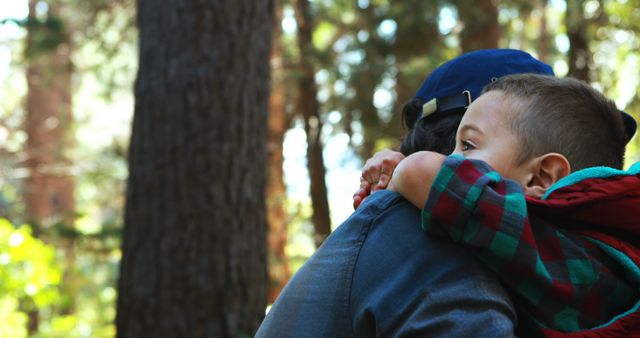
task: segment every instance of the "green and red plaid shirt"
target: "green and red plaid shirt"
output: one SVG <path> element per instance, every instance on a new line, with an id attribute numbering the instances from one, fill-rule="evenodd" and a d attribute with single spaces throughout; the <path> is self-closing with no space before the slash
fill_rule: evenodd
<path id="1" fill-rule="evenodd" d="M 528 213 L 527 203 L 521 187 L 517 182 L 503 178 L 483 161 L 466 159 L 458 155 L 452 155 L 446 159 L 432 186 L 428 200 L 422 213 L 422 226 L 428 233 L 447 237 L 467 247 L 497 273 L 512 296 L 522 322 L 567 332 L 573 332 L 603 325 L 610 321 L 613 317 L 630 309 L 637 300 L 638 292 L 627 279 L 623 267 L 590 239 L 577 232 L 566 229 L 575 227 L 571 220 L 543 218 L 536 214 Z"/>

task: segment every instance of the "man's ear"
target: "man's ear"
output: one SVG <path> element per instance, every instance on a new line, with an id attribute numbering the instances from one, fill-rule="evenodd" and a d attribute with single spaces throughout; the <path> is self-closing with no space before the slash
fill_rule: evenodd
<path id="1" fill-rule="evenodd" d="M 569 161 L 563 155 L 556 153 L 548 153 L 534 159 L 532 165 L 532 172 L 529 180 L 524 187 L 524 191 L 525 195 L 534 197 L 541 198 L 549 188 L 559 180 L 571 173 L 571 169 Z"/>

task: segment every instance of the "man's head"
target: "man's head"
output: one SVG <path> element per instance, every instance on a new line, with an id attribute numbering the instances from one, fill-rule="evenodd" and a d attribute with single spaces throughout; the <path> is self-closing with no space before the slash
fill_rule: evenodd
<path id="1" fill-rule="evenodd" d="M 527 53 L 522 51 L 509 49 L 491 49 L 475 51 L 465 54 L 446 62 L 429 75 L 412 100 L 404 106 L 402 113 L 404 126 L 408 129 L 408 133 L 401 145 L 401 152 L 406 155 L 422 150 L 428 150 L 446 154 L 450 153 L 455 145 L 455 134 L 461 118 L 470 102 L 479 96 L 484 86 L 505 75 L 525 73 L 533 73 L 553 75 L 551 67 L 537 60 Z"/>
<path id="2" fill-rule="evenodd" d="M 621 169 L 623 162 L 625 145 L 627 141 L 623 116 L 613 102 L 583 82 L 568 78 L 561 79 L 549 76 L 530 74 L 522 74 L 504 77 L 486 86 L 482 95 L 470 105 L 462 120 L 456 136 L 457 142 L 454 152 L 485 161 L 505 177 L 516 180 L 524 186 L 526 195 L 541 196 L 549 186 L 572 171 L 595 166 L 607 166 Z"/>

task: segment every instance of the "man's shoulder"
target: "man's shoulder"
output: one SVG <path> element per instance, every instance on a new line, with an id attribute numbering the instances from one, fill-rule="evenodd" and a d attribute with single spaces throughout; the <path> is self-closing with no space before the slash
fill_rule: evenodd
<path id="1" fill-rule="evenodd" d="M 392 206 L 399 205 L 410 204 L 405 198 L 396 192 L 389 190 L 380 190 L 370 195 L 354 213 L 363 213 L 367 214 L 378 215 L 389 210 Z"/>
<path id="2" fill-rule="evenodd" d="M 385 208 L 396 203 L 403 201 L 404 199 L 401 195 L 396 192 L 389 190 L 380 190 L 367 197 L 358 210 L 371 207 L 380 208 Z"/>
<path id="3" fill-rule="evenodd" d="M 459 336 L 505 336 L 512 332 L 514 319 L 512 307 L 508 298 L 494 276 L 465 251 L 445 239 L 426 236 L 420 225 L 420 210 L 399 195 L 391 192 L 381 193 L 377 192 L 369 203 L 360 207 L 373 208 L 380 204 L 388 207 L 384 211 L 372 213 L 375 217 L 368 220 L 368 224 L 351 222 L 343 225 L 352 230 L 357 228 L 367 233 L 357 242 L 360 246 L 353 270 L 349 296 L 349 315 L 357 336 L 401 336 L 407 332 L 421 332 L 436 337 Z M 484 311 L 476 312 L 476 306 L 480 306 Z"/>
<path id="4" fill-rule="evenodd" d="M 390 217 L 386 216 L 390 214 L 394 217 L 399 217 L 411 214 L 412 216 L 419 215 L 419 209 L 415 207 L 399 194 L 389 190 L 381 190 L 372 194 L 345 220 L 342 223 L 336 230 L 337 232 L 344 227 L 357 227 L 365 224 L 378 223 Z"/>
<path id="5" fill-rule="evenodd" d="M 353 337 L 352 327 L 348 300 L 350 296 L 353 274 L 362 246 L 369 241 L 372 229 L 380 228 L 378 220 L 390 210 L 397 210 L 396 206 L 407 202 L 399 194 L 389 191 L 380 191 L 373 194 L 346 220 L 332 233 L 291 279 L 278 298 L 260 328 L 257 337 Z"/>

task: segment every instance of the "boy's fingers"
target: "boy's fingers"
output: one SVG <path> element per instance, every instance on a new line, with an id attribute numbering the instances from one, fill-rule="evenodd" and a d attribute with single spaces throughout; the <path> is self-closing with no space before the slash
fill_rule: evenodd
<path id="1" fill-rule="evenodd" d="M 363 198 L 370 194 L 371 188 L 371 184 L 363 178 L 361 176 L 360 181 L 360 185 L 359 189 L 353 194 L 354 201 L 356 197 L 358 197 Z"/>
<path id="2" fill-rule="evenodd" d="M 388 169 L 393 168 L 395 162 L 388 158 L 384 158 L 381 165 L 384 171 Z"/>
<path id="3" fill-rule="evenodd" d="M 384 173 L 390 175 L 392 174 L 399 161 L 393 160 L 387 158 L 383 160 L 382 165 L 381 173 Z"/>
<path id="4" fill-rule="evenodd" d="M 354 210 L 358 208 L 362 201 L 362 198 L 360 196 L 356 195 L 354 195 L 353 198 L 353 206 Z"/>
<path id="5" fill-rule="evenodd" d="M 364 179 L 369 180 L 370 170 L 372 166 L 372 159 L 368 159 L 365 163 L 365 164 L 362 170 L 361 177 L 361 181 L 364 177 Z"/>
<path id="6" fill-rule="evenodd" d="M 389 180 L 389 178 L 393 170 L 393 168 L 387 160 L 384 160 L 380 170 L 379 176 L 376 179 L 375 183 L 372 187 L 372 191 L 377 191 L 381 189 L 385 189 L 387 184 Z"/>
<path id="7" fill-rule="evenodd" d="M 370 189 L 367 187 L 358 190 L 353 196 L 353 203 L 354 209 L 357 209 L 358 207 L 370 193 Z"/>
<path id="8" fill-rule="evenodd" d="M 389 150 L 383 150 L 378 152 L 371 158 L 366 161 L 361 175 L 366 178 L 371 183 L 376 184 L 379 180 L 381 175 L 384 174 L 391 175 L 395 167 L 404 157 L 401 153 Z"/>
<path id="9" fill-rule="evenodd" d="M 363 177 L 361 177 L 360 180 L 360 190 L 370 191 L 371 185 L 371 183 Z"/>
<path id="10" fill-rule="evenodd" d="M 387 186 L 389 181 L 390 175 L 384 174 L 383 173 L 380 177 L 380 179 L 376 186 L 377 186 L 378 189 L 385 189 Z"/>
<path id="11" fill-rule="evenodd" d="M 376 165 L 372 166 L 370 166 L 363 171 L 363 177 L 370 183 L 376 183 L 378 180 L 380 167 Z"/>

